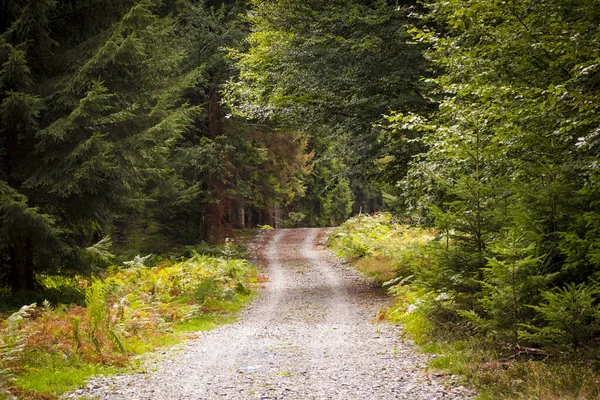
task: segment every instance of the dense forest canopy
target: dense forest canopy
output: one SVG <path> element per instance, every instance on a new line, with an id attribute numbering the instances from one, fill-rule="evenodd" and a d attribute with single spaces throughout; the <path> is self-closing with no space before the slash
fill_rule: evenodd
<path id="1" fill-rule="evenodd" d="M 35 290 L 37 273 L 73 274 L 103 269 L 118 255 L 168 251 L 178 246 L 225 239 L 235 229 L 267 224 L 275 226 L 324 226 L 341 224 L 350 214 L 388 209 L 406 223 L 436 228 L 436 271 L 418 279 L 431 293 L 444 294 L 443 312 L 514 343 L 528 336 L 516 332 L 534 320 L 537 325 L 527 331 L 531 340 L 544 341 L 553 334 L 551 320 L 545 327 L 534 307 L 548 303 L 555 287 L 590 293 L 588 301 L 597 302 L 600 273 L 600 178 L 599 163 L 600 4 L 595 0 L 492 1 L 488 0 L 367 1 L 349 0 L 197 1 L 1 0 L 0 23 L 0 279 L 12 291 Z M 598 316 L 592 313 L 581 324 L 595 324 L 586 340 L 598 337 Z"/>

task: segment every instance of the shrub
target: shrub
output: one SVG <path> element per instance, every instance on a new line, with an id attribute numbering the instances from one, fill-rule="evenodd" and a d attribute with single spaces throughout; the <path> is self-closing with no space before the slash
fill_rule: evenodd
<path id="1" fill-rule="evenodd" d="M 426 245 L 435 238 L 435 234 L 432 230 L 404 225 L 394 222 L 390 214 L 383 213 L 371 215 L 361 215 L 351 219 L 333 231 L 328 240 L 330 245 L 338 256 L 354 261 L 360 260 L 359 265 L 365 273 L 380 281 L 385 281 L 392 278 L 392 275 L 406 277 L 424 269 L 431 268 L 434 261 Z"/>
<path id="2" fill-rule="evenodd" d="M 17 365 L 25 346 L 26 336 L 20 329 L 25 320 L 36 306 L 34 302 L 33 304 L 24 306 L 18 311 L 9 316 L 0 326 L 0 399 L 4 396 L 11 397 L 6 386 L 15 379 L 14 368 Z"/>
<path id="3" fill-rule="evenodd" d="M 600 296 L 600 284 L 596 283 L 590 284 L 583 283 L 576 285 L 572 283 L 561 288 L 557 288 L 542 293 L 543 301 L 538 306 L 530 306 L 539 313 L 545 322 L 545 326 L 539 327 L 530 324 L 524 325 L 525 331 L 520 334 L 524 338 L 543 345 L 552 351 L 559 352 L 570 351 L 579 351 L 589 349 L 597 350 L 597 340 L 600 333 L 600 310 L 598 303 Z"/>

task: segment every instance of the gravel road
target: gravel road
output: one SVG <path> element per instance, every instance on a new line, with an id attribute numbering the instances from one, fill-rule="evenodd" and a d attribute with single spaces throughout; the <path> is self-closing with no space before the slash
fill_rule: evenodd
<path id="1" fill-rule="evenodd" d="M 253 244 L 254 262 L 260 266 L 269 279 L 254 303 L 242 313 L 238 322 L 205 332 L 162 359 L 148 364 L 146 373 L 94 379 L 86 387 L 66 396 L 102 399 L 333 399 L 465 399 L 473 398 L 473 393 L 463 387 L 453 387 L 450 378 L 428 373 L 425 369 L 426 356 L 419 354 L 411 344 L 402 340 L 400 327 L 376 322 L 377 311 L 389 301 L 375 287 L 352 268 L 335 257 L 324 246 L 326 229 L 291 229 L 266 232 Z"/>

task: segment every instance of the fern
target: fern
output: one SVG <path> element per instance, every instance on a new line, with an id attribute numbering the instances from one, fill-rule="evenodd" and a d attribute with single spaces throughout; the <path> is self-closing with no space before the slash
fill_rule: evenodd
<path id="1" fill-rule="evenodd" d="M 119 332 L 115 329 L 110 328 L 108 329 L 107 330 L 107 334 L 109 339 L 112 343 L 116 349 L 118 349 L 123 354 L 126 350 L 122 340 L 122 338 Z"/>
<path id="2" fill-rule="evenodd" d="M 145 267 L 145 262 L 153 256 L 153 254 L 149 254 L 145 256 L 136 255 L 133 260 L 129 261 L 123 262 L 123 264 L 129 267 Z"/>
<path id="3" fill-rule="evenodd" d="M 73 338 L 75 341 L 77 350 L 79 350 L 80 349 L 82 344 L 81 339 L 80 333 L 81 319 L 78 317 L 73 317 L 71 321 L 72 321 L 73 329 Z"/>
<path id="4" fill-rule="evenodd" d="M 24 321 L 36 307 L 36 303 L 23 306 L 20 310 L 9 316 L 0 327 L 0 396 L 5 391 L 4 384 L 13 381 L 15 377 L 10 364 L 18 360 L 24 349 L 25 345 L 26 336 L 20 329 Z"/>
<path id="5" fill-rule="evenodd" d="M 124 353 L 125 349 L 120 335 L 116 328 L 111 321 L 111 314 L 107 299 L 107 283 L 98 280 L 93 282 L 86 294 L 86 300 L 89 322 L 88 336 L 91 342 L 94 346 L 98 354 L 102 354 L 102 345 L 100 339 L 104 336 L 113 344 L 115 348 Z"/>

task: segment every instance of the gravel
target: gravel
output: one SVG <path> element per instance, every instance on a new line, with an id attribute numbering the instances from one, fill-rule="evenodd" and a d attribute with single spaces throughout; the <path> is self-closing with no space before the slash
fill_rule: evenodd
<path id="1" fill-rule="evenodd" d="M 198 333 L 197 338 L 164 353 L 160 360 L 146 361 L 144 373 L 92 379 L 86 387 L 64 396 L 68 398 L 119 399 L 366 399 L 471 399 L 475 394 L 463 386 L 453 386 L 451 377 L 429 373 L 426 369 L 427 356 L 419 353 L 401 334 L 401 328 L 388 323 L 377 323 L 377 312 L 390 301 L 369 281 L 325 249 L 323 242 L 328 231 L 324 229 L 291 229 L 266 232 L 253 244 L 254 260 L 269 279 L 254 303 L 243 312 L 237 322 L 211 331 Z"/>

